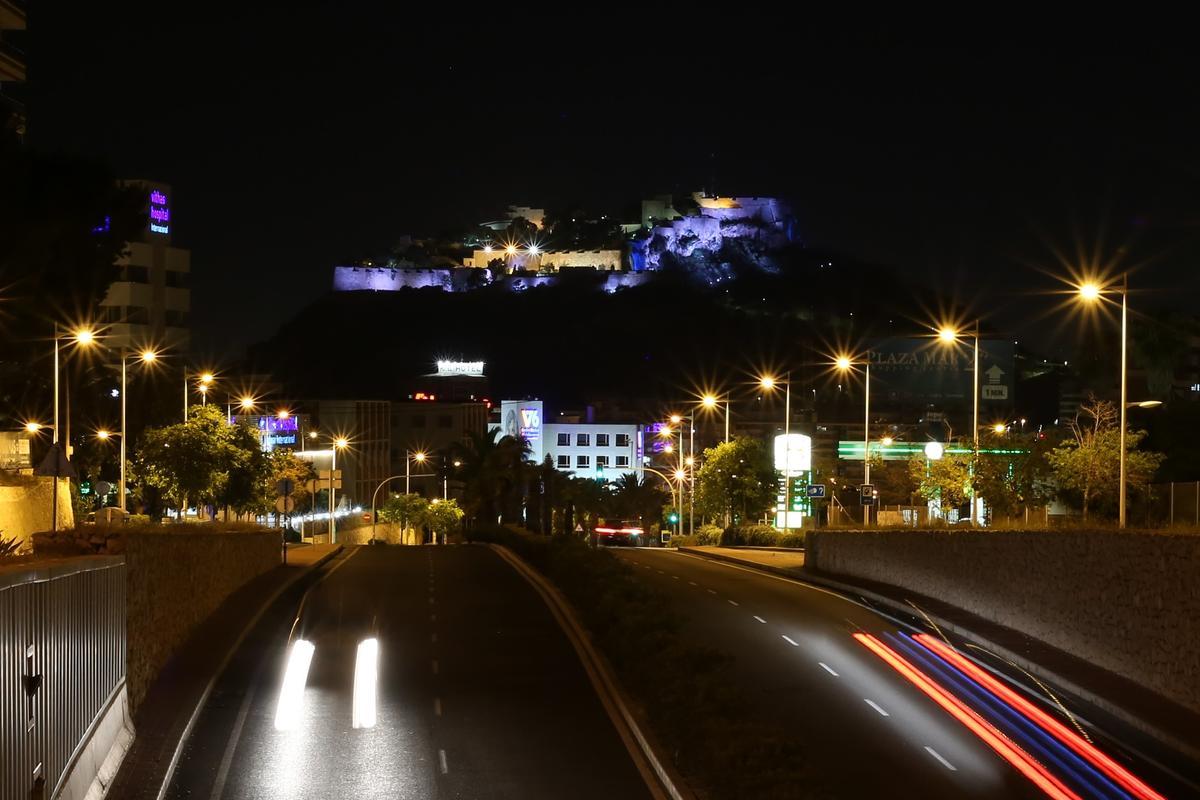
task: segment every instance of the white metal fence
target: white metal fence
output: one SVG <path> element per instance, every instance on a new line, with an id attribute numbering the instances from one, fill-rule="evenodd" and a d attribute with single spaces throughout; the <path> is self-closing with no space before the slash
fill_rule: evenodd
<path id="1" fill-rule="evenodd" d="M 0 569 L 0 799 L 53 798 L 59 793 L 61 782 L 76 759 L 82 741 L 124 684 L 126 659 L 125 564 L 121 557 L 99 556 L 55 561 L 52 566 L 13 566 Z"/>

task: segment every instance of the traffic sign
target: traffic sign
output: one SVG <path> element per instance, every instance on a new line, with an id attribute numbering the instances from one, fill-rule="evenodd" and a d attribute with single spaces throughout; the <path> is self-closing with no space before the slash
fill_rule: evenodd
<path id="1" fill-rule="evenodd" d="M 295 489 L 295 482 L 287 477 L 278 481 L 275 486 L 276 492 L 278 496 L 284 497 L 292 495 Z"/>
<path id="2" fill-rule="evenodd" d="M 295 509 L 295 499 L 289 496 L 282 496 L 277 498 L 275 505 L 276 510 L 280 513 L 289 513 Z"/>
<path id="3" fill-rule="evenodd" d="M 331 470 L 320 470 L 318 473 L 318 478 L 323 481 L 328 482 L 331 475 Z M 333 478 L 339 481 L 342 477 L 342 470 L 333 470 Z"/>
<path id="4" fill-rule="evenodd" d="M 806 495 L 810 498 L 825 498 L 826 488 L 824 484 L 811 484 L 806 487 Z"/>
<path id="5" fill-rule="evenodd" d="M 661 531 L 661 542 L 664 544 L 668 543 L 671 539 L 671 533 L 666 531 Z"/>
<path id="6" fill-rule="evenodd" d="M 103 497 L 108 495 L 112 491 L 113 485 L 106 481 L 100 480 L 95 485 L 95 490 L 97 495 Z"/>
<path id="7" fill-rule="evenodd" d="M 864 506 L 869 506 L 876 505 L 878 494 L 876 487 L 870 484 L 864 484 L 859 486 L 860 496 L 860 504 Z"/>
<path id="8" fill-rule="evenodd" d="M 320 481 L 316 479 L 310 479 L 305 482 L 305 488 L 308 493 L 315 494 L 322 489 L 327 487 L 327 485 L 322 485 Z"/>

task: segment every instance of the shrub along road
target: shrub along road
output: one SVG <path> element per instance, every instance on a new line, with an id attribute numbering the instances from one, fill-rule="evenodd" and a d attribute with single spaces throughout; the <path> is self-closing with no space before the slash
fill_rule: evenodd
<path id="1" fill-rule="evenodd" d="M 742 687 L 753 718 L 790 732 L 804 749 L 817 778 L 843 797 L 1122 797 L 1107 779 L 1012 714 L 943 665 L 894 620 L 832 593 L 752 570 L 665 550 L 624 548 L 614 551 L 645 584 L 665 595 L 671 611 L 685 619 L 680 638 L 694 646 L 708 646 L 736 656 L 728 677 Z M 1001 742 L 1016 742 L 1029 758 L 1034 771 L 1044 765 L 1050 777 L 1040 776 L 1052 788 L 1056 780 L 1067 793 L 1056 795 L 1025 774 L 888 662 L 887 650 L 915 666 L 1001 732 Z M 1114 752 L 1111 741 L 1103 746 L 1123 765 L 1170 797 L 1176 787 L 1168 776 L 1156 772 L 1153 766 Z M 855 635 L 871 635 L 888 649 L 877 651 Z"/>

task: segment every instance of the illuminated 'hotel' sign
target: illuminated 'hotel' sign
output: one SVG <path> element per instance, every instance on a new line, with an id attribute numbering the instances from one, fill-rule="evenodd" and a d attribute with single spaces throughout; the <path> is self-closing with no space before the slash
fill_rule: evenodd
<path id="1" fill-rule="evenodd" d="M 151 232 L 161 234 L 170 234 L 170 211 L 168 199 L 164 192 L 156 189 L 150 192 L 150 201 L 149 212 Z"/>
<path id="2" fill-rule="evenodd" d="M 463 361 L 437 360 L 437 376 L 461 376 L 482 377 L 484 374 L 484 361 Z"/>

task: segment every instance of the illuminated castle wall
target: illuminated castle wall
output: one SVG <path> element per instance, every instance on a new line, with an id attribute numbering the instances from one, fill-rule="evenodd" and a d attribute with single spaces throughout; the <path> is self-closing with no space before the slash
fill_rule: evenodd
<path id="1" fill-rule="evenodd" d="M 464 292 L 493 285 L 513 291 L 521 291 L 540 286 L 554 285 L 560 278 L 556 275 L 521 273 L 507 274 L 493 280 L 490 271 L 473 267 L 417 269 L 393 269 L 385 267 L 366 267 L 338 266 L 334 269 L 333 291 L 398 291 L 402 289 L 436 288 L 450 292 Z M 651 277 L 647 274 L 609 271 L 596 274 L 597 287 L 608 293 L 643 284 Z"/>

